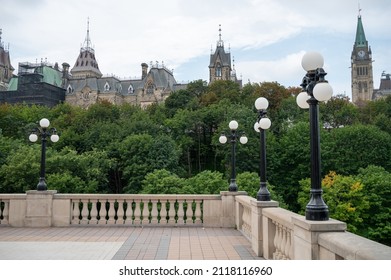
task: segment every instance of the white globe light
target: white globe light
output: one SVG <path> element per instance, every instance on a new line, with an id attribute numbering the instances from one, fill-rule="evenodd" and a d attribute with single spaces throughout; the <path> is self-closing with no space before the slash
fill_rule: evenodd
<path id="1" fill-rule="evenodd" d="M 52 134 L 50 138 L 53 143 L 54 141 L 54 143 L 59 141 L 59 136 L 57 134 L 53 134 L 53 136 Z"/>
<path id="2" fill-rule="evenodd" d="M 269 104 L 268 100 L 267 99 L 263 97 L 258 97 L 260 98 L 257 98 L 255 102 L 255 106 L 257 110 L 264 110 L 268 108 Z"/>
<path id="3" fill-rule="evenodd" d="M 301 64 L 304 70 L 307 71 L 315 70 L 318 68 L 322 68 L 324 64 L 324 60 L 321 54 L 317 52 L 308 52 L 303 56 Z"/>
<path id="4" fill-rule="evenodd" d="M 34 142 L 36 142 L 38 140 L 38 136 L 34 133 L 33 133 L 29 135 L 29 141 Z"/>
<path id="5" fill-rule="evenodd" d="M 266 117 L 267 118 L 263 118 L 259 121 L 259 125 L 261 129 L 265 130 L 269 129 L 271 125 L 271 121 L 270 119 Z"/>
<path id="6" fill-rule="evenodd" d="M 48 119 L 44 118 L 40 120 L 40 125 L 42 128 L 46 128 L 49 127 L 50 123 L 50 121 Z"/>
<path id="7" fill-rule="evenodd" d="M 313 90 L 313 96 L 319 101 L 327 101 L 332 97 L 333 91 L 333 90 L 329 83 L 325 82 L 320 83 L 316 84 Z"/>
<path id="8" fill-rule="evenodd" d="M 219 137 L 219 141 L 221 144 L 225 144 L 227 141 L 227 137 L 224 135 L 222 135 Z"/>
<path id="9" fill-rule="evenodd" d="M 241 144 L 246 144 L 248 142 L 248 138 L 245 136 L 241 136 L 240 139 L 239 138 Z"/>
<path id="10" fill-rule="evenodd" d="M 307 100 L 311 97 L 306 93 L 308 92 L 302 92 L 298 94 L 296 100 L 298 106 L 303 109 L 308 109 L 309 107 L 309 103 L 308 105 Z"/>
<path id="11" fill-rule="evenodd" d="M 260 132 L 260 126 L 258 122 L 257 121 L 254 125 L 254 129 L 256 132 Z"/>
<path id="12" fill-rule="evenodd" d="M 236 130 L 238 127 L 238 122 L 234 120 L 232 120 L 229 124 L 229 128 L 232 130 Z"/>

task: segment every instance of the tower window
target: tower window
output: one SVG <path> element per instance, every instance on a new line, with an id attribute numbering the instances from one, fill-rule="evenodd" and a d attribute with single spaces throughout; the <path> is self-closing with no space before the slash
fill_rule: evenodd
<path id="1" fill-rule="evenodd" d="M 149 84 L 147 88 L 147 94 L 153 94 L 154 92 L 154 88 L 153 84 Z"/>
<path id="2" fill-rule="evenodd" d="M 216 66 L 215 75 L 216 77 L 220 77 L 222 76 L 222 72 L 220 63 L 219 62 Z"/>

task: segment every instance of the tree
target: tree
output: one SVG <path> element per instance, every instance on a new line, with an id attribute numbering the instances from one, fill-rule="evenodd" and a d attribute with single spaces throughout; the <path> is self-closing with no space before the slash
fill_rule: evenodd
<path id="1" fill-rule="evenodd" d="M 384 167 L 387 170 L 391 170 L 391 135 L 374 126 L 366 125 L 354 125 L 341 128 L 332 129 L 328 135 L 324 134 L 323 136 L 327 136 L 322 139 L 322 145 L 322 162 L 324 171 L 327 172 L 333 170 L 340 174 L 348 175 L 357 174 L 359 168 L 364 168 L 370 165 L 375 165 Z"/>
<path id="2" fill-rule="evenodd" d="M 178 171 L 179 152 L 175 142 L 168 136 L 161 135 L 154 138 L 148 134 L 135 134 L 127 137 L 120 143 L 118 152 L 119 152 L 121 163 L 119 167 L 123 172 L 122 173 L 123 178 L 126 183 L 124 187 L 124 192 L 129 193 L 138 193 L 141 188 L 141 183 L 146 175 L 156 169 L 166 169 L 169 171 Z"/>
<path id="3" fill-rule="evenodd" d="M 209 85 L 206 92 L 200 98 L 200 103 L 205 106 L 217 103 L 224 99 L 226 99 L 235 104 L 241 103 L 241 99 L 240 88 L 239 84 L 229 80 L 219 80 L 215 81 Z"/>
<path id="4" fill-rule="evenodd" d="M 290 209 L 296 212 L 300 209 L 297 201 L 299 189 L 299 181 L 310 176 L 310 147 L 309 122 L 301 122 L 290 127 L 286 133 L 282 135 L 272 153 L 267 153 L 267 158 L 270 162 L 267 173 L 269 182 L 274 185 L 278 194 L 282 195 L 284 202 L 288 204 Z"/>
<path id="5" fill-rule="evenodd" d="M 283 86 L 276 82 L 264 82 L 259 84 L 261 85 L 254 90 L 255 97 L 254 95 L 254 101 L 259 97 L 265 97 L 269 102 L 269 106 L 268 110 L 271 115 L 275 114 L 275 111 L 279 110 L 282 101 L 287 98 L 291 96 L 291 93 Z"/>
<path id="6" fill-rule="evenodd" d="M 239 190 L 244 191 L 246 191 L 248 195 L 254 198 L 256 198 L 260 187 L 260 179 L 258 174 L 254 172 L 242 172 L 244 173 L 239 173 L 237 176 L 237 182 Z M 278 201 L 279 203 L 279 207 L 281 207 L 287 209 L 288 206 L 284 203 L 284 201 L 281 195 L 280 195 L 275 192 L 275 187 L 267 182 L 267 187 L 269 191 L 271 196 L 271 200 Z"/>
<path id="7" fill-rule="evenodd" d="M 363 184 L 353 176 L 349 176 L 339 175 L 334 172 L 331 172 L 326 175 L 322 181 L 323 194 L 323 198 L 329 210 L 330 217 L 347 223 L 348 230 L 353 233 L 357 233 L 363 222 L 369 208 L 369 203 L 364 191 L 363 190 Z M 300 181 L 301 192 L 299 194 L 299 202 L 301 206 L 301 210 L 299 213 L 304 214 L 305 208 L 309 201 L 310 185 L 310 179 L 305 179 Z"/>
<path id="8" fill-rule="evenodd" d="M 327 126 L 325 127 L 331 129 L 333 128 L 337 128 L 357 123 L 358 119 L 358 108 L 349 102 L 349 98 L 344 95 L 338 95 L 333 97 L 327 102 L 321 102 L 319 108 L 321 115 L 321 121 Z"/>
<path id="9" fill-rule="evenodd" d="M 178 90 L 180 91 L 173 92 L 165 101 L 165 105 L 167 116 L 171 117 L 175 114 L 177 110 L 182 109 L 192 109 L 197 106 L 196 105 L 198 102 L 198 98 L 187 90 Z"/>
<path id="10" fill-rule="evenodd" d="M 20 193 L 24 192 L 28 190 L 35 189 L 38 182 L 39 177 L 40 163 L 40 150 L 32 145 L 20 145 L 18 148 L 8 155 L 4 163 L 0 167 L 0 192 L 5 193 Z"/>
<path id="11" fill-rule="evenodd" d="M 184 189 L 183 188 L 185 184 L 185 179 L 183 179 L 165 169 L 159 169 L 161 170 L 156 169 L 156 170 L 147 174 L 142 182 L 142 188 L 140 192 L 146 194 L 178 194 L 183 193 Z"/>
<path id="12" fill-rule="evenodd" d="M 186 184 L 187 188 L 192 190 L 194 194 L 219 194 L 220 191 L 227 190 L 227 185 L 228 187 L 227 181 L 223 178 L 223 174 L 219 172 L 215 171 L 205 170 L 190 178 L 186 179 Z"/>
<path id="13" fill-rule="evenodd" d="M 382 167 L 371 165 L 365 168 L 360 168 L 357 177 L 357 179 L 361 181 L 364 187 L 363 190 L 369 203 L 369 208 L 366 212 L 366 214 L 363 218 L 363 223 L 358 227 L 359 231 L 359 234 L 373 240 L 384 244 L 391 247 L 391 173 L 387 171 Z"/>

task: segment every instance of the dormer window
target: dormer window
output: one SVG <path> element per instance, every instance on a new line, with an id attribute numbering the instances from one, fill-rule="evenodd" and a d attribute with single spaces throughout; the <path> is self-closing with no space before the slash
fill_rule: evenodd
<path id="1" fill-rule="evenodd" d="M 104 86 L 104 91 L 106 91 L 106 92 L 110 90 L 110 86 L 108 82 L 106 82 Z"/>
<path id="2" fill-rule="evenodd" d="M 129 85 L 128 90 L 128 94 L 133 94 L 134 93 L 134 89 L 132 85 Z"/>

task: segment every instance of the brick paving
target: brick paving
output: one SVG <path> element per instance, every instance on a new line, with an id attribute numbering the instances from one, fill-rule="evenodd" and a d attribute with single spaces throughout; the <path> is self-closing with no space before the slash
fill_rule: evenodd
<path id="1" fill-rule="evenodd" d="M 234 229 L 222 228 L 179 227 L 81 227 L 47 228 L 22 228 L 0 227 L 0 260 L 111 260 L 237 260 L 259 259 L 251 249 L 249 241 L 238 231 Z"/>

